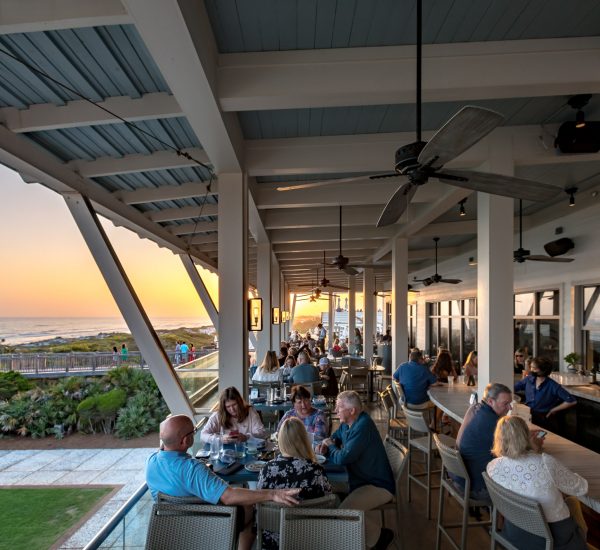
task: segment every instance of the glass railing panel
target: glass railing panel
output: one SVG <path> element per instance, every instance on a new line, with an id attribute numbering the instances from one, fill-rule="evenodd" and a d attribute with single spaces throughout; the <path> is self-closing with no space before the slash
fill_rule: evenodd
<path id="1" fill-rule="evenodd" d="M 180 381 L 192 404 L 198 410 L 206 410 L 212 406 L 216 399 L 216 393 L 218 386 L 218 361 L 219 357 L 218 350 L 209 354 L 179 366 L 174 369 L 179 377 Z"/>

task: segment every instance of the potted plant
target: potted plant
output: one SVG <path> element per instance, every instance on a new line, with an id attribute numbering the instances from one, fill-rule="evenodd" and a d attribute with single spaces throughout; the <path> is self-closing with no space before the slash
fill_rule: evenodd
<path id="1" fill-rule="evenodd" d="M 579 364 L 580 366 L 581 357 L 578 353 L 572 352 L 564 357 L 564 361 L 568 364 L 568 370 L 571 372 L 576 372 L 578 369 Z"/>

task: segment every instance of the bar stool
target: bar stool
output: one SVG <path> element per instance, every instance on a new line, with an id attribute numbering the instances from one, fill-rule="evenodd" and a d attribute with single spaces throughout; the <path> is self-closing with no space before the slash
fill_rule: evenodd
<path id="1" fill-rule="evenodd" d="M 470 478 L 459 451 L 455 448 L 451 448 L 446 442 L 442 442 L 439 435 L 434 434 L 433 438 L 442 459 L 442 467 L 440 485 L 439 507 L 438 511 L 436 545 L 436 550 L 440 549 L 442 536 L 443 534 L 455 550 L 464 550 L 467 546 L 467 540 L 468 528 L 474 526 L 489 526 L 491 521 L 483 521 L 469 522 L 468 517 L 469 507 L 490 506 L 490 502 L 472 499 L 469 497 L 471 488 Z M 444 513 L 445 493 L 451 495 L 458 503 L 462 509 L 462 521 L 458 523 L 444 523 Z M 449 477 L 450 474 L 463 478 L 465 482 L 464 491 L 460 492 Z M 461 528 L 460 547 L 454 540 L 447 530 L 454 528 Z"/>
<path id="2" fill-rule="evenodd" d="M 423 411 L 409 409 L 404 405 L 403 410 L 408 426 L 408 446 L 409 450 L 408 461 L 407 494 L 409 503 L 411 499 L 411 481 L 424 488 L 427 493 L 427 498 L 426 515 L 427 519 L 431 519 L 431 491 L 440 487 L 438 486 L 433 486 L 431 482 L 432 475 L 441 471 L 432 469 L 433 457 L 433 453 L 436 448 L 432 433 L 424 416 Z M 411 468 L 413 461 L 413 453 L 411 447 L 423 453 L 425 458 L 426 472 L 416 473 Z M 440 440 L 450 447 L 454 440 L 444 435 L 440 435 Z M 415 437 L 415 431 L 418 434 L 427 434 Z M 421 480 L 424 476 L 426 481 Z"/>
<path id="3" fill-rule="evenodd" d="M 405 420 L 403 419 L 396 418 L 395 413 L 395 405 L 394 398 L 389 390 L 387 389 L 379 393 L 379 397 L 388 417 L 388 425 L 387 434 L 397 439 L 403 443 L 407 443 L 407 425 Z"/>

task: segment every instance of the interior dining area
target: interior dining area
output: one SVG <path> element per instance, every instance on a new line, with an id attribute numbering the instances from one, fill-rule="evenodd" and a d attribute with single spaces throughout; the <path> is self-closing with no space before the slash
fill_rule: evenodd
<path id="1" fill-rule="evenodd" d="M 161 425 L 161 445 L 147 462 L 146 483 L 84 548 L 310 548 L 323 545 L 348 548 L 600 548 L 600 431 L 598 427 L 600 343 L 600 5 L 590 0 L 555 2 L 492 0 L 105 0 L 4 0 L 0 9 L 0 163 L 19 173 L 24 185 L 39 184 L 61 195 L 171 413 Z M 218 336 L 218 351 L 188 363 L 172 364 L 103 225 L 107 220 L 178 256 Z M 320 324 L 298 335 L 298 311 L 307 301 L 320 307 Z M 218 293 L 212 296 L 202 270 L 218 275 Z M 125 526 L 132 513 L 142 523 L 125 538 Z"/>

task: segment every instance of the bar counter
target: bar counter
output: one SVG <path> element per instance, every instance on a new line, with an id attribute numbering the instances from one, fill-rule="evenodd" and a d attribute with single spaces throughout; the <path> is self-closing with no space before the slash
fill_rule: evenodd
<path id="1" fill-rule="evenodd" d="M 579 498 L 582 502 L 600 514 L 600 454 L 581 446 L 555 434 L 548 432 L 544 442 L 544 451 L 558 459 L 566 466 L 586 479 L 589 485 L 588 494 Z M 469 397 L 475 388 L 462 384 L 431 387 L 429 393 L 431 401 L 452 418 L 461 423 L 469 407 Z"/>

